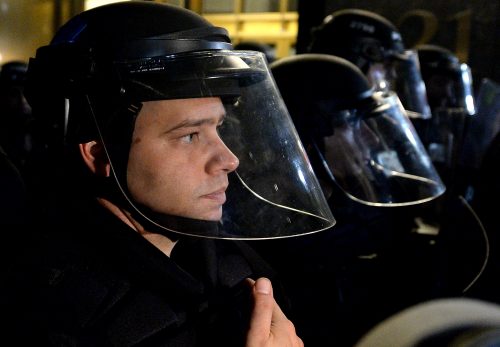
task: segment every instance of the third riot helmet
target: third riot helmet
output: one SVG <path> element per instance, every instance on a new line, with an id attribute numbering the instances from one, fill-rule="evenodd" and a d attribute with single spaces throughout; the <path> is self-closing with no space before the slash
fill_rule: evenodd
<path id="1" fill-rule="evenodd" d="M 406 49 L 400 33 L 392 22 L 384 17 L 373 12 L 365 10 L 348 8 L 336 11 L 325 17 L 322 23 L 317 27 L 313 28 L 312 39 L 309 48 L 309 53 L 322 53 L 335 55 L 347 59 L 360 68 L 377 90 L 387 91 L 392 90 L 396 92 L 412 118 L 429 118 L 431 114 L 427 101 L 425 87 L 419 69 L 418 55 L 412 50 Z"/>

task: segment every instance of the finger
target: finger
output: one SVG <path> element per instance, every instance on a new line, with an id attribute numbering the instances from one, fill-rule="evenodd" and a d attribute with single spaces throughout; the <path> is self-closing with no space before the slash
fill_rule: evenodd
<path id="1" fill-rule="evenodd" d="M 269 279 L 265 278 L 260 278 L 256 281 L 253 281 L 252 293 L 254 302 L 250 325 L 250 329 L 248 335 L 248 339 L 253 340 L 267 339 L 271 332 L 271 323 L 273 319 L 274 311 L 276 307 L 280 310 L 273 297 L 272 285 Z"/>

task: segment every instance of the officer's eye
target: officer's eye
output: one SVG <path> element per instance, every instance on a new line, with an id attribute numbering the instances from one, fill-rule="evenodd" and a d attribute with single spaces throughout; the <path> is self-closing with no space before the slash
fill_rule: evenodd
<path id="1" fill-rule="evenodd" d="M 185 135 L 181 137 L 181 141 L 185 143 L 190 143 L 194 142 L 194 140 L 198 137 L 198 133 L 197 132 L 193 132 L 195 133 L 192 133 Z"/>

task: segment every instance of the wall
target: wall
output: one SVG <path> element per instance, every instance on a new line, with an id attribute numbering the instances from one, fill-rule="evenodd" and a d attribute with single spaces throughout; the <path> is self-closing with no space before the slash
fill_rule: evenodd
<path id="1" fill-rule="evenodd" d="M 53 33 L 53 24 L 54 2 L 49 0 L 4 0 L 0 2 L 0 65 L 11 60 L 22 60 L 27 61 L 29 57 L 34 56 L 37 47 L 48 43 Z"/>

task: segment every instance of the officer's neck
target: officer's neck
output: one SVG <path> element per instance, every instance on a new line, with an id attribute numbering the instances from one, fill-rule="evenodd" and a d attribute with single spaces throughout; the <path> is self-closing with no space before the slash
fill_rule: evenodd
<path id="1" fill-rule="evenodd" d="M 132 216 L 129 212 L 119 207 L 110 201 L 104 198 L 98 198 L 98 202 L 104 207 L 119 218 L 123 222 L 143 236 L 147 240 L 167 256 L 170 256 L 171 252 L 177 241 L 174 241 L 164 235 L 150 232 L 144 229 L 144 227 L 136 220 Z"/>

